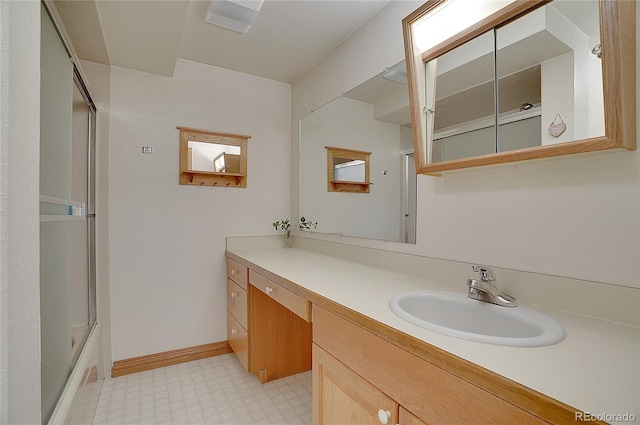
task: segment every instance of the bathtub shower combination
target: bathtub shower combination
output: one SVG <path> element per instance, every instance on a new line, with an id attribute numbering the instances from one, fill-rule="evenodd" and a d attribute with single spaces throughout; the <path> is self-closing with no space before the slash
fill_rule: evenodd
<path id="1" fill-rule="evenodd" d="M 40 209 L 40 302 L 41 328 L 41 417 L 43 423 L 82 423 L 92 413 L 87 404 L 91 396 L 91 388 L 97 387 L 98 395 L 103 373 L 100 367 L 100 327 L 96 325 L 95 244 L 95 137 L 96 109 L 80 73 L 43 2 L 41 17 L 41 66 Z"/>

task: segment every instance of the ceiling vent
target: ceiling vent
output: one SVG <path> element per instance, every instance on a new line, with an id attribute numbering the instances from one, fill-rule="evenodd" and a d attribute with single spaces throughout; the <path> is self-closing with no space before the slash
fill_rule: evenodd
<path id="1" fill-rule="evenodd" d="M 246 33 L 254 22 L 263 3 L 263 0 L 212 0 L 204 20 L 209 23 L 241 33 Z"/>

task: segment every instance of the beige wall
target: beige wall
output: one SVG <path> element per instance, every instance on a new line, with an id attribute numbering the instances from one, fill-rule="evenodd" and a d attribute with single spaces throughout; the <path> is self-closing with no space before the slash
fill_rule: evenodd
<path id="1" fill-rule="evenodd" d="M 4 2 L 0 3 L 0 170 L 0 260 L 0 423 L 23 424 L 40 423 L 40 316 L 39 273 L 39 205 L 40 75 L 40 2 Z"/>
<path id="2" fill-rule="evenodd" d="M 631 152 L 611 152 L 580 157 L 570 157 L 540 162 L 523 163 L 451 173 L 439 178 L 420 176 L 418 184 L 418 233 L 416 246 L 350 238 L 333 238 L 337 242 L 422 256 L 572 278 L 638 288 L 640 279 L 640 152 Z M 297 154 L 298 150 L 298 119 L 312 110 L 397 62 L 404 57 L 400 21 L 422 2 L 391 2 L 381 13 L 359 29 L 292 86 L 292 215 L 297 216 L 298 194 Z"/>
<path id="3" fill-rule="evenodd" d="M 111 262 L 111 337 L 113 361 L 175 349 L 226 340 L 226 307 L 225 236 L 243 234 L 275 234 L 271 222 L 288 217 L 289 209 L 290 85 L 184 60 L 179 60 L 172 78 L 114 67 L 111 71 L 110 184 L 109 211 Z M 246 189 L 178 185 L 179 137 L 177 125 L 252 136 L 248 143 L 248 185 Z M 152 155 L 141 154 L 141 146 L 152 146 Z"/>

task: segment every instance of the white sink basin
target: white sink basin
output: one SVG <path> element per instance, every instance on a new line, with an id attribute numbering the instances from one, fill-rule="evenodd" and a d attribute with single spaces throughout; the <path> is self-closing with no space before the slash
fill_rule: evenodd
<path id="1" fill-rule="evenodd" d="M 525 347 L 545 346 L 555 344 L 565 339 L 566 335 L 565 330 L 559 322 L 544 314 L 523 306 L 511 307 L 504 307 L 468 298 L 466 294 L 460 293 L 433 291 L 423 291 L 398 295 L 389 302 L 390 309 L 397 315 L 411 324 L 443 334 L 464 339 L 498 345 Z"/>

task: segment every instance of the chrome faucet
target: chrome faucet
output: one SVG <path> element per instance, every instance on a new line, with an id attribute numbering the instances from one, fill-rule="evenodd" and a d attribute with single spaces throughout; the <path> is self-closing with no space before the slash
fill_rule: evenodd
<path id="1" fill-rule="evenodd" d="M 500 291 L 495 285 L 496 278 L 492 270 L 483 266 L 474 266 L 472 271 L 480 273 L 480 279 L 468 279 L 467 282 L 469 298 L 506 307 L 516 307 L 517 305 L 515 298 Z"/>

